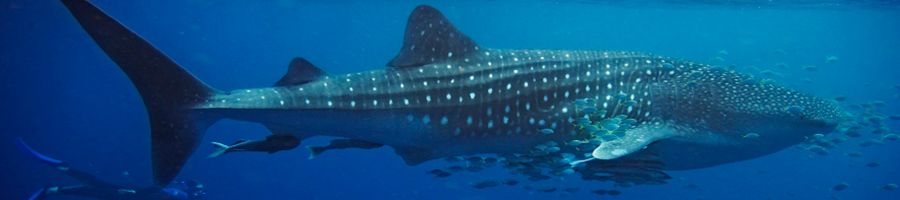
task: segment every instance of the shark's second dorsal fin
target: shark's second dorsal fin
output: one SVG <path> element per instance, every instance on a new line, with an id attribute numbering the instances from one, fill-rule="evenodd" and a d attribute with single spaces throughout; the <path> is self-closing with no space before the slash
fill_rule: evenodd
<path id="1" fill-rule="evenodd" d="M 289 66 L 288 71 L 282 78 L 275 83 L 275 86 L 282 86 L 299 85 L 307 83 L 318 79 L 326 75 L 326 73 L 320 69 L 316 67 L 306 60 L 299 57 L 295 57 L 291 62 Z"/>
<path id="2" fill-rule="evenodd" d="M 426 5 L 422 5 L 415 8 L 409 18 L 405 33 L 403 45 L 398 55 L 387 64 L 391 67 L 415 67 L 444 60 L 459 58 L 477 51 L 479 47 L 475 42 L 455 28 L 439 11 L 432 7 Z"/>

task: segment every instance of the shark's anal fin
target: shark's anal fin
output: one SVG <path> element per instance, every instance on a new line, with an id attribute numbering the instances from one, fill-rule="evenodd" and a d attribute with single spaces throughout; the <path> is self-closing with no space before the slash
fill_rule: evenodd
<path id="1" fill-rule="evenodd" d="M 425 162 L 429 160 L 435 159 L 434 155 L 430 150 L 422 148 L 410 147 L 394 147 L 396 153 L 403 159 L 406 164 L 410 166 L 414 166 Z"/>
<path id="2" fill-rule="evenodd" d="M 299 85 L 303 84 L 320 79 L 322 77 L 326 76 L 326 73 L 321 69 L 316 67 L 308 61 L 303 58 L 297 57 L 292 60 L 290 64 L 287 73 L 283 77 L 274 84 L 274 86 L 282 86 Z"/>
<path id="3" fill-rule="evenodd" d="M 84 29 L 98 45 L 119 67 L 129 78 L 140 94 L 149 116 L 151 132 L 151 152 L 155 182 L 159 185 L 167 185 L 180 171 L 201 140 L 203 133 L 208 126 L 218 120 L 215 116 L 192 112 L 191 106 L 204 102 L 217 92 L 196 78 L 145 40 L 90 3 L 84 0 L 62 0 L 62 2 Z"/>
<path id="4" fill-rule="evenodd" d="M 396 57 L 388 63 L 388 66 L 400 68 L 407 67 L 416 67 L 431 63 L 460 58 L 471 53 L 477 52 L 479 48 L 475 42 L 455 28 L 439 11 L 432 7 L 426 5 L 422 5 L 417 7 L 409 17 L 404 37 L 403 45 Z"/>
<path id="5" fill-rule="evenodd" d="M 672 137 L 676 135 L 676 130 L 671 126 L 663 124 L 657 125 L 643 124 L 626 131 L 624 136 L 610 141 L 606 141 L 602 143 L 592 152 L 592 156 L 597 159 L 604 160 L 612 160 L 639 151 L 644 148 L 652 142 Z"/>

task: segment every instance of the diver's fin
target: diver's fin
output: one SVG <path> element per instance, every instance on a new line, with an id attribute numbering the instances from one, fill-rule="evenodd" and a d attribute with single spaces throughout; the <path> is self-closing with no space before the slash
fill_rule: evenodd
<path id="1" fill-rule="evenodd" d="M 207 158 L 214 158 L 222 155 L 228 151 L 231 147 L 227 145 L 217 142 L 211 142 L 211 144 L 217 148 L 214 152 L 207 156 Z"/>
<path id="2" fill-rule="evenodd" d="M 653 125 L 645 124 L 633 128 L 626 131 L 623 137 L 612 140 L 603 142 L 592 152 L 592 156 L 597 159 L 604 160 L 611 160 L 636 152 L 644 148 L 651 143 L 655 141 L 675 136 L 677 130 L 667 125 Z"/>
<path id="3" fill-rule="evenodd" d="M 316 67 L 312 64 L 303 58 L 297 57 L 291 61 L 289 66 L 288 71 L 280 80 L 276 82 L 274 86 L 282 86 L 299 85 L 314 81 L 326 75 L 324 71 Z"/>
<path id="4" fill-rule="evenodd" d="M 415 67 L 430 63 L 460 58 L 472 53 L 477 52 L 479 48 L 477 44 L 467 36 L 456 29 L 439 11 L 432 7 L 425 5 L 420 5 L 413 11 L 409 17 L 404 37 L 403 45 L 396 57 L 388 63 L 388 66 L 400 68 L 407 67 Z"/>
<path id="5" fill-rule="evenodd" d="M 201 140 L 202 134 L 208 126 L 219 119 L 212 117 L 189 113 L 190 107 L 205 101 L 217 92 L 198 80 L 149 43 L 90 3 L 84 0 L 61 0 L 84 29 L 100 47 L 119 67 L 129 78 L 140 94 L 149 115 L 151 131 L 151 153 L 155 183 L 159 185 L 166 185 L 178 174 Z"/>

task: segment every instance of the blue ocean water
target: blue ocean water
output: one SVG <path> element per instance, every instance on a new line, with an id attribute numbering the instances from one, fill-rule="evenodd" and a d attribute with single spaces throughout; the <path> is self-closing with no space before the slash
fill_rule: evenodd
<path id="1" fill-rule="evenodd" d="M 438 8 L 462 31 L 485 47 L 508 49 L 566 49 L 639 51 L 725 66 L 734 66 L 735 70 L 767 77 L 781 84 L 827 98 L 846 95 L 848 105 L 881 101 L 887 105 L 874 109 L 888 115 L 900 115 L 900 36 L 900 4 L 889 1 L 786 1 L 717 3 L 708 1 L 643 1 L 624 3 L 601 1 L 400 1 L 381 2 L 353 1 L 316 2 L 306 1 L 125 1 L 95 0 L 96 5 L 145 38 L 200 79 L 222 90 L 268 86 L 282 76 L 291 58 L 301 56 L 334 75 L 383 68 L 400 47 L 407 16 L 416 5 L 427 4 Z M 202 145 L 180 174 L 178 179 L 195 179 L 205 184 L 209 199 L 679 199 L 898 199 L 900 191 L 883 190 L 884 184 L 900 183 L 900 142 L 892 141 L 865 147 L 858 144 L 881 136 L 865 132 L 861 138 L 851 138 L 822 156 L 796 146 L 765 157 L 703 169 L 669 172 L 673 179 L 664 185 L 643 185 L 615 189 L 623 191 L 619 196 L 598 196 L 590 190 L 615 188 L 610 183 L 586 182 L 573 176 L 535 184 L 582 188 L 576 193 L 527 191 L 522 185 L 477 189 L 470 187 L 472 182 L 513 177 L 497 167 L 476 173 L 463 173 L 444 178 L 434 178 L 426 171 L 447 165 L 442 160 L 409 167 L 390 149 L 333 151 L 308 161 L 305 148 L 268 155 L 248 153 L 208 159 L 201 155 L 213 151 L 212 146 Z M 48 185 L 77 184 L 74 180 L 26 156 L 12 144 L 19 136 L 38 150 L 115 183 L 140 186 L 151 185 L 147 114 L 134 86 L 86 34 L 59 1 L 4 0 L 0 2 L 0 88 L 4 92 L 0 101 L 0 185 L 0 199 L 24 199 L 33 191 Z M 259 124 L 225 120 L 209 128 L 203 143 L 263 137 L 270 133 Z M 305 140 L 303 145 L 325 143 L 325 137 Z M 900 131 L 900 122 L 888 120 L 885 126 Z M 850 187 L 838 192 L 832 187 L 843 182 Z M 880 167 L 866 167 L 869 162 L 880 162 Z M 827 57 L 839 58 L 835 63 L 826 62 Z"/>

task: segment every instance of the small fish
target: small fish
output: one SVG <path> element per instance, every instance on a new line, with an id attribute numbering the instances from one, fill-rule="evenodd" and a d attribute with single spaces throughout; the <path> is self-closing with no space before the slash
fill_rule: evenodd
<path id="1" fill-rule="evenodd" d="M 892 115 L 888 117 L 889 119 L 894 120 L 900 120 L 900 115 Z"/>
<path id="2" fill-rule="evenodd" d="M 545 149 L 546 152 L 550 152 L 551 153 L 560 151 L 560 149 L 561 148 L 557 147 L 553 146 L 555 147 L 549 147 Z"/>
<path id="3" fill-rule="evenodd" d="M 826 63 L 835 63 L 839 61 L 839 58 L 835 56 L 829 56 L 825 58 Z"/>
<path id="4" fill-rule="evenodd" d="M 574 169 L 568 168 L 563 170 L 560 173 L 564 175 L 568 175 L 573 174 L 575 173 Z"/>
<path id="5" fill-rule="evenodd" d="M 808 150 L 819 155 L 823 155 L 823 156 L 828 154 L 828 151 L 824 148 L 820 146 L 816 145 L 813 145 L 807 148 L 807 150 Z"/>
<path id="6" fill-rule="evenodd" d="M 836 185 L 831 188 L 835 191 L 842 191 L 848 188 L 849 186 L 849 184 L 845 183 L 840 183 Z"/>
<path id="7" fill-rule="evenodd" d="M 610 190 L 606 193 L 611 196 L 616 196 L 621 194 L 621 191 L 617 190 Z"/>
<path id="8" fill-rule="evenodd" d="M 585 114 L 592 114 L 596 112 L 597 110 L 597 108 L 595 107 L 585 107 L 587 108 L 583 108 L 582 111 Z"/>
<path id="9" fill-rule="evenodd" d="M 518 184 L 520 182 L 514 179 L 509 179 L 504 181 L 503 182 L 504 185 L 513 186 Z"/>
<path id="10" fill-rule="evenodd" d="M 477 189 L 481 189 L 493 187 L 500 185 L 500 183 L 496 181 L 492 180 L 487 180 L 483 181 L 472 184 L 472 188 L 473 187 Z"/>
<path id="11" fill-rule="evenodd" d="M 588 125 L 590 126 L 585 126 L 585 127 L 584 131 L 589 134 L 593 134 L 601 130 L 600 129 L 600 128 L 594 125 Z"/>
<path id="12" fill-rule="evenodd" d="M 547 129 L 542 129 L 539 131 L 541 134 L 548 135 L 554 134 L 554 130 L 553 129 L 549 129 L 549 128 Z"/>
<path id="13" fill-rule="evenodd" d="M 601 125 L 604 131 L 605 130 L 611 131 L 613 130 L 617 130 L 619 128 L 619 124 L 618 123 L 610 122 L 603 122 Z"/>
<path id="14" fill-rule="evenodd" d="M 808 66 L 804 66 L 803 69 L 807 71 L 814 72 L 812 71 L 816 71 L 819 69 L 815 66 L 810 65 Z"/>
<path id="15" fill-rule="evenodd" d="M 554 192 L 558 189 L 557 188 L 548 186 L 540 188 L 537 188 L 538 191 L 550 193 L 548 192 Z"/>
<path id="16" fill-rule="evenodd" d="M 846 153 L 847 156 L 850 157 L 862 157 L 863 154 L 861 152 L 853 151 L 851 152 Z"/>
<path id="17" fill-rule="evenodd" d="M 620 92 L 616 94 L 616 99 L 623 100 L 627 98 L 628 96 L 628 94 L 620 91 Z"/>
<path id="18" fill-rule="evenodd" d="M 838 96 L 833 99 L 840 102 L 846 101 L 844 100 L 847 100 L 847 97 L 845 96 Z"/>
<path id="19" fill-rule="evenodd" d="M 899 139 L 900 139 L 900 136 L 896 135 L 898 134 L 887 134 L 883 136 L 882 135 L 882 140 L 891 141 L 895 141 Z"/>
<path id="20" fill-rule="evenodd" d="M 434 169 L 428 172 L 436 177 L 440 178 L 447 177 L 451 175 L 451 173 L 444 171 L 440 169 Z"/>
<path id="21" fill-rule="evenodd" d="M 588 143 L 588 141 L 580 140 L 572 140 L 568 142 L 566 142 L 567 147 L 568 146 L 577 146 Z"/>
<path id="22" fill-rule="evenodd" d="M 723 56 L 725 55 L 729 55 L 728 51 L 725 50 L 721 50 L 717 52 L 719 56 L 720 55 L 724 55 Z"/>
<path id="23" fill-rule="evenodd" d="M 741 137 L 748 139 L 755 139 L 760 137 L 760 135 L 756 133 L 748 133 L 744 135 Z"/>
<path id="24" fill-rule="evenodd" d="M 873 161 L 868 163 L 864 166 L 868 167 L 873 168 L 880 166 L 880 163 L 876 161 Z"/>
<path id="25" fill-rule="evenodd" d="M 632 100 L 628 100 L 630 101 L 627 101 L 623 104 L 626 106 L 633 106 L 637 104 L 639 102 Z"/>
<path id="26" fill-rule="evenodd" d="M 588 105 L 588 101 L 587 100 L 589 99 L 584 98 L 586 99 L 577 99 L 575 100 L 575 104 L 578 106 L 586 106 Z"/>
<path id="27" fill-rule="evenodd" d="M 574 193 L 578 192 L 581 189 L 576 187 L 570 187 L 572 188 L 568 188 L 564 189 L 565 192 Z"/>
<path id="28" fill-rule="evenodd" d="M 591 124 L 591 120 L 585 117 L 580 117 L 575 120 L 575 125 L 582 126 L 586 126 L 590 124 Z"/>
<path id="29" fill-rule="evenodd" d="M 815 134 L 814 133 L 813 138 L 818 139 L 822 139 L 826 136 L 824 134 L 818 133 L 819 134 Z"/>
<path id="30" fill-rule="evenodd" d="M 884 190 L 892 191 L 897 189 L 898 187 L 898 185 L 893 183 L 888 183 L 890 184 L 886 184 L 881 188 Z"/>

